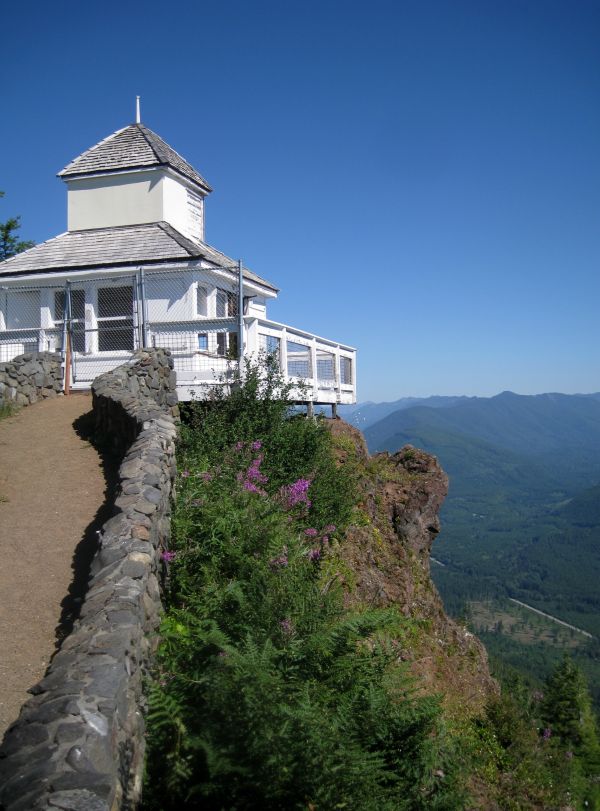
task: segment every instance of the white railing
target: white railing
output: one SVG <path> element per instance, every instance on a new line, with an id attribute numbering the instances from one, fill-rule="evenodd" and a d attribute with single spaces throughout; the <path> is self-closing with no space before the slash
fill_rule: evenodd
<path id="1" fill-rule="evenodd" d="M 298 398 L 325 404 L 336 403 L 350 404 L 356 402 L 356 350 L 352 347 L 340 343 L 288 325 L 266 319 L 245 317 L 245 355 L 257 355 L 260 351 L 276 352 L 279 357 L 282 371 L 288 380 L 301 382 L 307 391 Z"/>

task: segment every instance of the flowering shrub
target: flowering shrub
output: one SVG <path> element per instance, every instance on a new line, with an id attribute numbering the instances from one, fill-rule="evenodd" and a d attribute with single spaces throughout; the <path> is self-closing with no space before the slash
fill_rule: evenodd
<path id="1" fill-rule="evenodd" d="M 348 808 L 373 810 L 463 808 L 444 755 L 436 701 L 414 696 L 391 639 L 402 639 L 408 621 L 395 610 L 345 610 L 341 588 L 334 578 L 322 581 L 321 564 L 334 535 L 339 535 L 352 508 L 353 482 L 335 466 L 327 429 L 319 422 L 291 417 L 287 401 L 256 402 L 266 389 L 274 391 L 273 381 L 261 385 L 251 377 L 248 391 L 241 390 L 190 415 L 179 458 L 188 475 L 180 479 L 173 525 L 175 557 L 171 562 L 169 605 L 163 625 L 157 677 L 150 692 L 148 778 L 145 803 L 146 809 L 319 809 Z"/>
<path id="2" fill-rule="evenodd" d="M 309 479 L 300 478 L 295 482 L 282 488 L 280 492 L 282 501 L 286 508 L 290 509 L 299 504 L 303 504 L 310 508 L 311 502 L 308 498 L 308 492 L 311 482 Z"/>

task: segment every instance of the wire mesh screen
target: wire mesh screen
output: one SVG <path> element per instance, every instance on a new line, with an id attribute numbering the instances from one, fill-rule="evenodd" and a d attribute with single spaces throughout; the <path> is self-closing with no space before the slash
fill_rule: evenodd
<path id="1" fill-rule="evenodd" d="M 293 377 L 308 378 L 312 377 L 312 370 L 310 346 L 293 341 L 287 339 L 287 374 Z"/>
<path id="2" fill-rule="evenodd" d="M 336 382 L 335 363 L 335 357 L 333 353 L 318 349 L 317 350 L 316 364 L 317 366 L 317 377 L 319 386 L 325 388 L 333 388 Z"/>
<path id="3" fill-rule="evenodd" d="M 53 306 L 54 296 L 57 290 L 54 286 L 38 286 L 34 288 L 27 286 L 0 286 L 0 362 L 8 361 L 21 354 L 34 351 L 53 351 L 61 349 L 63 340 L 63 328 L 62 321 L 56 321 L 53 316 Z"/>
<path id="4" fill-rule="evenodd" d="M 194 391 L 231 376 L 241 355 L 261 351 L 278 356 L 283 374 L 290 378 L 310 381 L 311 396 L 332 403 L 335 398 L 351 396 L 355 381 L 354 355 L 351 350 L 289 326 L 270 321 L 255 313 L 239 313 L 240 301 L 247 310 L 250 298 L 244 299 L 239 288 L 238 268 L 180 268 L 176 270 L 139 270 L 125 274 L 98 276 L 91 274 L 65 282 L 37 280 L 28 284 L 9 280 L 0 285 L 0 363 L 30 351 L 62 351 L 71 382 L 85 386 L 101 374 L 125 362 L 135 350 L 146 346 L 171 350 L 179 385 Z M 240 333 L 244 316 L 247 324 L 246 335 Z"/>
<path id="5" fill-rule="evenodd" d="M 353 372 L 352 365 L 353 367 L 352 359 L 348 357 L 342 356 L 340 358 L 340 369 L 341 383 L 345 385 L 352 385 L 353 381 Z"/>
<path id="6" fill-rule="evenodd" d="M 147 343 L 152 346 L 166 348 L 171 350 L 179 380 L 199 383 L 210 382 L 223 375 L 227 376 L 231 369 L 231 362 L 239 357 L 239 287 L 236 267 L 218 278 L 198 270 L 183 273 L 174 278 L 174 273 L 146 272 L 143 279 L 144 319 Z"/>
<path id="7" fill-rule="evenodd" d="M 73 382 L 90 382 L 97 376 L 125 362 L 142 344 L 140 331 L 141 323 L 141 308 L 138 279 L 136 275 L 81 279 L 67 283 L 63 289 L 54 293 L 54 319 L 65 324 L 64 334 L 68 344 L 68 356 L 71 368 Z"/>
<path id="8" fill-rule="evenodd" d="M 178 378 L 210 382 L 230 369 L 230 360 L 239 358 L 239 289 L 237 268 L 219 271 L 219 276 L 200 270 L 159 271 L 79 279 L 57 285 L 6 286 L 0 290 L 0 362 L 33 350 L 58 350 L 68 357 L 73 382 L 90 382 L 98 375 L 123 363 L 135 350 L 144 346 L 164 347 L 172 351 Z"/>
<path id="9" fill-rule="evenodd" d="M 280 352 L 281 340 L 279 337 L 263 333 L 259 333 L 259 351 L 268 354 L 275 354 L 280 358 Z"/>

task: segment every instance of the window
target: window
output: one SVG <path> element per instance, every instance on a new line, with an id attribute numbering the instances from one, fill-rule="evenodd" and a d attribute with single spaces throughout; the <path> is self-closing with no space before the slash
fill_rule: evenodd
<path id="1" fill-rule="evenodd" d="M 232 317 L 238 314 L 238 306 L 237 295 L 232 292 L 217 288 L 216 301 L 216 317 L 221 318 Z"/>
<path id="2" fill-rule="evenodd" d="M 9 331 L 13 329 L 38 328 L 40 325 L 40 294 L 38 290 L 32 290 L 28 291 L 7 291 L 6 298 L 6 327 Z"/>
<path id="3" fill-rule="evenodd" d="M 236 332 L 221 332 L 216 334 L 217 342 L 217 355 L 222 357 L 237 358 L 238 352 L 238 337 Z"/>
<path id="4" fill-rule="evenodd" d="M 317 350 L 317 377 L 319 380 L 328 382 L 335 380 L 335 363 L 334 354 L 320 350 Z"/>
<path id="5" fill-rule="evenodd" d="M 132 351 L 134 347 L 133 336 L 133 289 L 130 285 L 121 287 L 98 288 L 98 311 L 97 315 L 98 327 L 98 345 L 99 351 Z"/>
<path id="6" fill-rule="evenodd" d="M 208 314 L 208 296 L 207 289 L 201 286 L 197 286 L 196 293 L 196 314 L 199 316 L 206 317 Z"/>
<path id="7" fill-rule="evenodd" d="M 340 357 L 341 375 L 341 382 L 348 385 L 352 384 L 352 362 L 350 358 L 344 357 Z"/>
<path id="8" fill-rule="evenodd" d="M 72 343 L 71 347 L 73 351 L 82 353 L 85 352 L 85 290 L 70 290 L 71 310 L 71 339 Z M 55 325 L 63 323 L 65 314 L 66 290 L 58 290 L 54 292 L 54 309 L 53 318 Z"/>
<path id="9" fill-rule="evenodd" d="M 287 340 L 287 374 L 291 376 L 305 378 L 312 377 L 310 346 Z"/>
<path id="10" fill-rule="evenodd" d="M 204 351 L 208 351 L 208 333 L 199 333 L 197 337 L 198 337 L 198 346 L 199 350 Z"/>
<path id="11" fill-rule="evenodd" d="M 259 349 L 267 354 L 271 354 L 275 353 L 279 358 L 280 348 L 280 338 L 276 336 L 259 333 Z"/>

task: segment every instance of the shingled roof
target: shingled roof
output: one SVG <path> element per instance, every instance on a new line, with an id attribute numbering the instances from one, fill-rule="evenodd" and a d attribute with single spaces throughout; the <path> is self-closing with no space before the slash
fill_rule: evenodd
<path id="1" fill-rule="evenodd" d="M 67 232 L 16 255 L 0 263 L 0 277 L 66 270 L 76 270 L 171 263 L 195 259 L 204 259 L 221 268 L 233 269 L 237 264 L 234 260 L 206 244 L 188 239 L 166 222 L 102 228 Z M 278 288 L 244 267 L 244 278 L 276 292 Z"/>
<path id="2" fill-rule="evenodd" d="M 90 175 L 113 173 L 119 171 L 163 166 L 169 167 L 202 189 L 206 193 L 213 191 L 203 177 L 159 136 L 142 124 L 132 124 L 112 134 L 87 150 L 66 166 L 57 176 L 64 178 L 75 178 Z"/>

